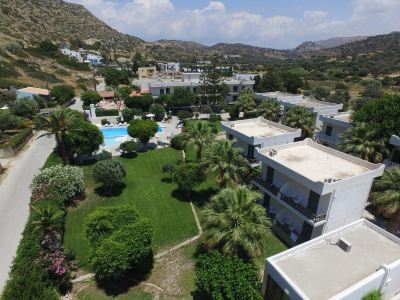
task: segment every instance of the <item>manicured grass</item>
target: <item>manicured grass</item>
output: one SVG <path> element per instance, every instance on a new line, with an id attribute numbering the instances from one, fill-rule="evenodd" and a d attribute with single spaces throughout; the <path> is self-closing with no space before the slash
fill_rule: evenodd
<path id="1" fill-rule="evenodd" d="M 127 175 L 124 180 L 125 186 L 120 192 L 114 189 L 114 197 L 104 197 L 102 186 L 94 182 L 92 175 L 93 166 L 84 166 L 86 186 L 86 199 L 75 208 L 70 208 L 67 215 L 64 240 L 66 249 L 71 249 L 75 252 L 79 266 L 86 270 L 90 270 L 88 263 L 89 250 L 84 231 L 84 224 L 86 217 L 98 207 L 108 205 L 115 206 L 128 204 L 136 207 L 142 216 L 149 218 L 155 228 L 154 247 L 155 253 L 163 249 L 178 243 L 197 234 L 197 230 L 189 203 L 184 199 L 178 200 L 176 192 L 176 184 L 169 182 L 169 174 L 162 174 L 162 166 L 167 163 L 176 163 L 180 158 L 180 152 L 170 148 L 150 151 L 144 153 L 140 153 L 137 157 L 129 159 L 125 158 L 117 158 L 126 168 Z"/>
<path id="2" fill-rule="evenodd" d="M 99 289 L 98 289 L 94 286 L 89 286 L 81 291 L 77 296 L 77 299 L 84 300 L 104 300 L 108 299 L 121 300 L 127 300 L 136 299 L 145 300 L 149 300 L 153 299 L 152 295 L 143 291 L 140 289 L 132 289 L 130 290 L 126 293 L 116 296 L 108 296 L 103 290 Z"/>
<path id="3" fill-rule="evenodd" d="M 262 255 L 253 259 L 253 261 L 259 268 L 264 269 L 265 265 L 265 259 L 269 257 L 284 251 L 288 249 L 288 248 L 272 231 L 269 237 L 265 239 L 264 244 L 264 251 Z"/>

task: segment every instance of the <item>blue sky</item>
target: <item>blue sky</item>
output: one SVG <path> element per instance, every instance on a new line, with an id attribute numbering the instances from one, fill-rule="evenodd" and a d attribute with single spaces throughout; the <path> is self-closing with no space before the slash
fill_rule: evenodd
<path id="1" fill-rule="evenodd" d="M 68 0 L 67 1 L 82 4 L 100 19 L 119 31 L 137 36 L 147 41 L 154 41 L 158 39 L 177 39 L 194 41 L 209 45 L 221 42 L 237 42 L 266 47 L 282 49 L 293 48 L 303 41 L 324 39 L 338 36 L 371 35 L 386 33 L 396 30 L 400 30 L 400 19 L 398 15 L 400 8 L 400 0 L 258 0 L 198 0 L 194 1 L 182 0 Z"/>

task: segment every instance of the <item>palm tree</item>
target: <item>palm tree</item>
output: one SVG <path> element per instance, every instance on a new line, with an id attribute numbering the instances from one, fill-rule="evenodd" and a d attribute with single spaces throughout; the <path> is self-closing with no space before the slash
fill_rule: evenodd
<path id="1" fill-rule="evenodd" d="M 57 148 L 62 159 L 65 164 L 69 164 L 69 158 L 68 151 L 66 143 L 66 138 L 69 132 L 78 130 L 80 130 L 72 126 L 81 119 L 78 113 L 69 109 L 60 109 L 50 114 L 49 118 L 43 117 L 45 116 L 40 117 L 39 121 L 43 122 L 48 129 L 48 133 L 55 134 L 56 144 L 57 142 Z"/>
<path id="2" fill-rule="evenodd" d="M 190 144 L 194 145 L 196 153 L 196 159 L 200 161 L 201 157 L 203 148 L 212 143 L 214 135 L 211 133 L 211 129 L 209 125 L 205 122 L 191 122 L 185 129 L 183 133 L 183 138 L 186 144 Z"/>
<path id="3" fill-rule="evenodd" d="M 234 183 L 238 184 L 242 182 L 241 175 L 247 174 L 249 170 L 248 162 L 242 154 L 241 149 L 234 147 L 235 141 L 224 140 L 220 140 L 214 142 L 210 147 L 206 148 L 203 165 L 208 172 L 217 172 L 218 174 L 216 179 L 221 188 L 226 187 L 228 183 Z"/>
<path id="4" fill-rule="evenodd" d="M 244 89 L 240 94 L 237 101 L 237 105 L 240 110 L 240 111 L 245 112 L 254 110 L 256 106 L 255 97 L 254 93 L 250 90 L 248 89 Z"/>
<path id="5" fill-rule="evenodd" d="M 261 198 L 260 194 L 244 186 L 240 186 L 235 189 L 230 188 L 222 190 L 221 192 L 212 198 L 209 204 L 207 204 L 203 212 L 204 220 L 204 235 L 206 245 L 212 248 L 217 248 L 227 255 L 233 255 L 243 257 L 249 257 L 261 255 L 263 250 L 263 239 L 270 234 L 270 222 L 265 213 L 265 209 L 256 202 Z"/>
<path id="6" fill-rule="evenodd" d="M 384 139 L 378 138 L 373 130 L 365 123 L 357 123 L 355 126 L 345 131 L 345 132 L 341 137 L 341 143 L 339 146 L 340 149 L 345 152 L 352 155 L 371 162 L 376 163 L 382 162 L 384 156 L 388 155 L 389 152 L 386 147 L 386 143 Z"/>
<path id="7" fill-rule="evenodd" d="M 31 223 L 35 231 L 39 230 L 43 232 L 50 230 L 57 226 L 61 222 L 65 212 L 59 209 L 53 205 L 47 205 L 42 207 L 32 206 L 34 219 Z"/>
<path id="8" fill-rule="evenodd" d="M 306 108 L 301 106 L 296 106 L 289 109 L 289 110 L 285 115 L 282 121 L 283 124 L 290 127 L 302 129 L 302 137 L 304 138 L 308 137 L 312 137 L 314 132 L 314 125 L 313 127 L 314 120 L 313 115 L 309 112 L 308 112 Z"/>
<path id="9" fill-rule="evenodd" d="M 279 115 L 281 111 L 281 108 L 279 103 L 274 99 L 269 99 L 271 100 L 266 100 L 262 101 L 262 102 L 258 109 L 258 114 L 266 119 L 270 120 L 275 122 L 279 120 Z"/>
<path id="10" fill-rule="evenodd" d="M 398 233 L 400 229 L 400 167 L 397 167 L 386 170 L 382 177 L 375 183 L 372 195 L 373 203 L 377 206 L 379 211 L 385 215 L 391 218 L 391 220 L 388 227 L 388 231 L 394 234 Z"/>

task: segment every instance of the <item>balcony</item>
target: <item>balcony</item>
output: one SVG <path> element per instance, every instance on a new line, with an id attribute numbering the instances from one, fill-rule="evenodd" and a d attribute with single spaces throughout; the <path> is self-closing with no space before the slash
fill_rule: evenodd
<path id="1" fill-rule="evenodd" d="M 338 137 L 330 136 L 329 136 L 322 132 L 318 132 L 316 135 L 316 138 L 317 140 L 327 142 L 331 144 L 338 145 L 340 143 L 340 139 Z"/>
<path id="2" fill-rule="evenodd" d="M 400 164 L 395 162 L 393 162 L 389 160 L 384 160 L 384 162 L 383 162 L 386 166 L 387 168 L 400 167 Z"/>
<path id="3" fill-rule="evenodd" d="M 266 189 L 274 195 L 277 196 L 279 191 L 279 188 L 276 186 L 261 179 L 262 178 L 258 178 L 253 181 L 258 185 L 261 186 Z"/>
<path id="4" fill-rule="evenodd" d="M 326 219 L 326 213 L 320 214 L 316 214 L 307 208 L 301 205 L 298 200 L 297 197 L 280 193 L 280 200 L 286 203 L 295 209 L 309 219 L 314 223 L 317 223 Z"/>

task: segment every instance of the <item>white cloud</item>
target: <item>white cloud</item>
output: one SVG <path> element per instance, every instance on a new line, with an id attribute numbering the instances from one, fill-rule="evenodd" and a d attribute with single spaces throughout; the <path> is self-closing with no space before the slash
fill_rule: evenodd
<path id="1" fill-rule="evenodd" d="M 177 9 L 170 0 L 127 0 L 121 4 L 111 0 L 68 0 L 68 1 L 82 4 L 98 17 L 116 29 L 142 38 L 146 40 L 167 39 L 175 39 L 192 40 L 208 44 L 220 42 L 238 42 L 269 47 L 286 48 L 293 47 L 305 40 L 316 40 L 336 36 L 361 35 L 370 35 L 399 30 L 400 24 L 397 13 L 400 9 L 400 0 L 352 0 L 352 12 L 349 18 L 339 20 L 331 19 L 328 12 L 316 10 L 307 10 L 298 18 L 281 15 L 267 17 L 242 10 L 238 11 L 230 11 L 222 1 L 210 1 L 208 5 L 191 10 L 187 9 Z"/>

